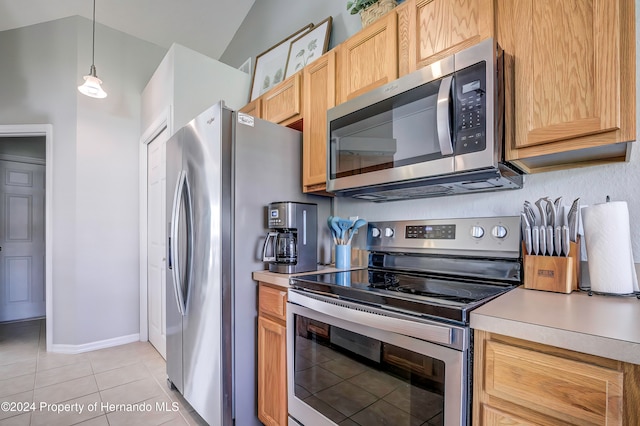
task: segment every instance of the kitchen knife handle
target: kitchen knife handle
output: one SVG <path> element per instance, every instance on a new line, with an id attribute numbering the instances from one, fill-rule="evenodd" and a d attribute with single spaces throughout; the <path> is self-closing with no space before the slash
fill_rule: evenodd
<path id="1" fill-rule="evenodd" d="M 569 226 L 565 225 L 563 226 L 562 227 L 562 240 L 563 252 L 564 256 L 569 256 L 570 250 L 570 233 Z"/>
<path id="2" fill-rule="evenodd" d="M 532 255 L 532 242 L 531 227 L 526 225 L 524 233 L 525 248 L 526 252 L 528 255 Z"/>
<path id="3" fill-rule="evenodd" d="M 539 245 L 540 241 L 539 234 L 539 228 L 537 225 L 532 227 L 532 247 L 534 256 L 539 254 Z"/>
<path id="4" fill-rule="evenodd" d="M 555 256 L 559 256 L 563 255 L 562 240 L 562 227 L 560 226 L 556 226 L 554 236 L 554 240 Z"/>
<path id="5" fill-rule="evenodd" d="M 546 228 L 547 227 L 543 226 L 540 228 L 539 235 L 539 240 L 540 238 L 539 245 L 539 252 L 541 256 L 545 256 L 547 252 L 546 235 Z"/>
<path id="6" fill-rule="evenodd" d="M 547 253 L 550 257 L 554 255 L 554 230 L 552 226 L 548 225 L 546 229 L 546 234 Z"/>

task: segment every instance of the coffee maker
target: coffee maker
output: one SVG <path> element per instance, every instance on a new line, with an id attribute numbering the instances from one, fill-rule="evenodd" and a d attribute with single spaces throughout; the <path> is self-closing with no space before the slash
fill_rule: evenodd
<path id="1" fill-rule="evenodd" d="M 267 234 L 263 249 L 263 261 L 269 263 L 269 271 L 288 274 L 312 271 L 317 270 L 317 204 L 294 202 L 275 202 L 268 205 L 268 226 L 273 230 Z"/>

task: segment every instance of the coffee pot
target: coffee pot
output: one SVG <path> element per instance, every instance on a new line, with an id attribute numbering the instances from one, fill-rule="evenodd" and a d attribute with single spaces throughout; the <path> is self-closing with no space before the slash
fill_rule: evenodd
<path id="1" fill-rule="evenodd" d="M 295 273 L 313 271 L 317 269 L 317 205 L 309 203 L 285 202 L 279 202 L 268 205 L 268 223 L 272 231 L 268 232 L 263 248 L 263 261 L 268 263 L 270 272 L 287 273 Z"/>

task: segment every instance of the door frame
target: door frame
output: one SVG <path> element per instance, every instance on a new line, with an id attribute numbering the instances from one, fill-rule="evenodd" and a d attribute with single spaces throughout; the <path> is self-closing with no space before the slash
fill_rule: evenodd
<path id="1" fill-rule="evenodd" d="M 173 133 L 172 108 L 170 104 L 167 108 L 154 119 L 149 127 L 145 130 L 140 138 L 139 159 L 139 191 L 140 197 L 139 202 L 140 244 L 140 266 L 139 270 L 140 276 L 140 341 L 148 341 L 148 288 L 147 265 L 148 260 L 147 243 L 147 217 L 148 209 L 147 194 L 147 173 L 148 145 L 166 128 L 170 137 Z"/>
<path id="2" fill-rule="evenodd" d="M 45 257 L 45 297 L 46 347 L 48 352 L 52 347 L 53 341 L 53 325 L 54 321 L 53 302 L 53 280 L 52 275 L 53 239 L 53 210 L 52 206 L 53 194 L 53 124 L 23 124 L 21 125 L 0 125 L 0 137 L 11 137 L 44 136 L 46 149 L 45 156 Z"/>

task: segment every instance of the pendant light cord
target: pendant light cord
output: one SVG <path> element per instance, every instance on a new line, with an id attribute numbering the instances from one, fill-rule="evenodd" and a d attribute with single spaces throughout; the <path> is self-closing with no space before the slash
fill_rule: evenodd
<path id="1" fill-rule="evenodd" d="M 92 44 L 92 65 L 95 66 L 95 14 L 96 4 L 96 0 L 93 0 L 93 25 Z"/>

